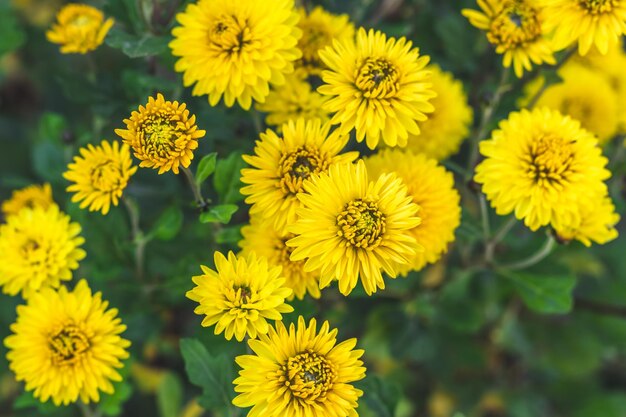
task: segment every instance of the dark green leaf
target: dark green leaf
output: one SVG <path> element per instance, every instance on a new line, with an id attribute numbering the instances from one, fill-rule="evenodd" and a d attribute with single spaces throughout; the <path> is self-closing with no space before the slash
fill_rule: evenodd
<path id="1" fill-rule="evenodd" d="M 240 180 L 241 176 L 240 170 L 246 166 L 239 152 L 233 152 L 225 159 L 218 160 L 215 173 L 213 177 L 213 184 L 220 198 L 220 202 L 225 204 L 230 203 L 235 203 L 244 199 L 240 192 L 241 185 L 243 185 Z"/>
<path id="2" fill-rule="evenodd" d="M 216 169 L 217 157 L 217 153 L 210 153 L 201 159 L 196 170 L 195 180 L 199 187 Z"/>
<path id="3" fill-rule="evenodd" d="M 230 220 L 233 214 L 238 210 L 238 206 L 233 204 L 225 204 L 211 207 L 209 211 L 205 212 L 200 215 L 200 222 L 205 223 L 213 223 L 217 222 L 227 224 Z"/>
<path id="4" fill-rule="evenodd" d="M 135 58 L 158 55 L 167 51 L 170 38 L 165 36 L 159 36 L 145 35 L 138 37 L 127 33 L 118 28 L 114 27 L 108 34 L 106 40 L 107 45 L 120 50 L 125 54 L 131 58 Z"/>
<path id="5" fill-rule="evenodd" d="M 5 54 L 13 51 L 18 48 L 24 43 L 26 36 L 23 30 L 19 27 L 18 22 L 12 11 L 12 9 L 8 7 L 0 6 L 0 57 Z"/>
<path id="6" fill-rule="evenodd" d="M 182 406 L 183 390 L 181 380 L 174 374 L 168 371 L 164 376 L 157 389 L 157 401 L 160 417 L 174 417 L 178 416 Z"/>
<path id="7" fill-rule="evenodd" d="M 376 376 L 370 376 L 362 383 L 364 393 L 363 400 L 369 409 L 378 417 L 391 417 L 395 416 L 395 412 L 400 396 L 400 392 L 396 386 L 391 384 Z"/>
<path id="8" fill-rule="evenodd" d="M 34 170 L 42 179 L 52 183 L 62 183 L 65 181 L 61 176 L 66 168 L 64 157 L 63 148 L 50 142 L 39 142 L 34 145 L 33 150 L 33 156 Z"/>
<path id="9" fill-rule="evenodd" d="M 548 314 L 563 314 L 569 312 L 572 308 L 572 292 L 576 284 L 576 277 L 569 275 L 541 275 L 519 272 L 501 271 L 501 274 L 512 282 L 517 292 L 522 298 L 525 304 L 531 309 L 538 312 Z"/>
<path id="10" fill-rule="evenodd" d="M 152 230 L 149 235 L 157 239 L 166 241 L 170 240 L 176 236 L 180 230 L 183 223 L 183 214 L 179 207 L 175 205 L 171 205 L 162 213 L 153 226 Z"/>
<path id="11" fill-rule="evenodd" d="M 114 388 L 115 390 L 113 394 L 103 394 L 101 400 L 98 404 L 98 408 L 101 410 L 103 415 L 108 416 L 117 416 L 121 414 L 124 402 L 129 399 L 132 393 L 132 385 L 126 380 L 114 384 Z"/>
<path id="12" fill-rule="evenodd" d="M 67 123 L 65 118 L 60 114 L 49 112 L 45 112 L 42 116 L 39 122 L 38 131 L 38 139 L 42 141 L 53 142 L 60 144 L 62 140 L 62 136 L 67 128 Z"/>

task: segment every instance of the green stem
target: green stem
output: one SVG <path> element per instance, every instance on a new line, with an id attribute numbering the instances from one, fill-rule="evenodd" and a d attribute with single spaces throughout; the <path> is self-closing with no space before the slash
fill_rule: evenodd
<path id="1" fill-rule="evenodd" d="M 181 169 L 185 176 L 194 196 L 195 201 L 198 208 L 203 209 L 207 206 L 207 202 L 202 195 L 200 187 L 197 183 L 194 175 L 189 168 L 181 167 Z"/>
<path id="2" fill-rule="evenodd" d="M 135 263 L 135 273 L 139 281 L 143 281 L 145 270 L 144 272 L 145 254 L 145 248 L 148 241 L 145 237 L 140 227 L 140 215 L 138 205 L 130 197 L 122 196 L 122 200 L 128 212 L 131 229 L 131 238 L 135 249 L 134 253 Z"/>
<path id="3" fill-rule="evenodd" d="M 533 109 L 536 105 L 539 100 L 548 88 L 554 84 L 549 84 L 544 80 L 543 84 L 539 90 L 535 94 L 531 99 L 526 107 L 529 109 Z M 550 67 L 552 71 L 556 72 L 578 51 L 576 46 L 568 50 L 564 56 L 560 59 L 554 67 Z"/>
<path id="4" fill-rule="evenodd" d="M 512 270 L 519 270 L 528 268 L 535 265 L 550 255 L 555 246 L 556 241 L 552 235 L 548 235 L 546 240 L 541 248 L 535 253 L 529 257 L 523 260 L 506 265 L 501 266 L 503 269 Z"/>
<path id="5" fill-rule="evenodd" d="M 251 112 L 252 121 L 256 132 L 259 134 L 263 131 L 263 125 L 261 115 L 261 113 L 255 109 L 251 109 L 250 114 Z"/>
<path id="6" fill-rule="evenodd" d="M 103 414 L 101 412 L 97 407 L 95 410 L 93 409 L 88 405 L 79 400 L 76 404 L 80 410 L 83 416 L 84 417 L 99 417 Z"/>
<path id="7" fill-rule="evenodd" d="M 494 255 L 497 244 L 501 242 L 515 225 L 517 222 L 517 220 L 513 214 L 496 232 L 490 240 L 488 240 L 485 246 L 485 260 L 487 264 L 493 264 L 495 260 Z"/>
<path id="8" fill-rule="evenodd" d="M 483 238 L 486 243 L 490 240 L 491 230 L 488 209 L 485 196 L 482 193 L 479 197 L 479 202 L 483 232 Z"/>

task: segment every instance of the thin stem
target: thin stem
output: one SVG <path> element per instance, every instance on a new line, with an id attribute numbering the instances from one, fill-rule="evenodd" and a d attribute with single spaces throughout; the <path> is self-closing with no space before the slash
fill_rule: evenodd
<path id="1" fill-rule="evenodd" d="M 148 241 L 145 237 L 140 227 L 140 216 L 138 206 L 130 197 L 122 196 L 122 200 L 128 212 L 131 229 L 131 237 L 133 244 L 135 247 L 134 255 L 135 261 L 135 271 L 137 278 L 142 282 L 144 277 L 144 272 L 145 247 Z"/>
<path id="2" fill-rule="evenodd" d="M 526 107 L 530 109 L 534 108 L 539 100 L 545 92 L 552 84 L 549 84 L 544 80 L 543 84 L 539 90 L 535 94 L 531 99 Z M 556 72 L 577 52 L 577 47 L 573 47 L 567 51 L 565 55 L 560 59 L 554 67 L 550 67 L 552 71 Z"/>
<path id="3" fill-rule="evenodd" d="M 491 234 L 491 230 L 489 217 L 489 213 L 485 197 L 482 193 L 479 197 L 479 202 L 481 217 L 483 232 L 483 238 L 485 242 L 489 241 Z"/>
<path id="4" fill-rule="evenodd" d="M 79 400 L 76 404 L 81 411 L 83 417 L 100 417 L 102 413 L 99 409 L 92 410 L 90 406 L 86 404 Z"/>
<path id="5" fill-rule="evenodd" d="M 190 186 L 193 193 L 196 204 L 201 209 L 205 208 L 207 203 L 202 195 L 201 190 L 196 181 L 193 173 L 189 168 L 181 167 L 181 169 L 187 179 L 188 183 Z"/>
<path id="6" fill-rule="evenodd" d="M 556 241 L 552 235 L 548 235 L 546 240 L 541 248 L 534 254 L 527 258 L 523 260 L 506 265 L 501 266 L 503 269 L 514 270 L 518 270 L 525 269 L 532 266 L 537 264 L 548 256 L 549 256 L 555 246 Z"/>
<path id="7" fill-rule="evenodd" d="M 498 243 L 502 241 L 517 222 L 516 216 L 511 216 L 496 232 L 490 240 L 486 242 L 485 249 L 485 259 L 488 264 L 493 264 L 494 260 L 495 249 Z"/>
<path id="8" fill-rule="evenodd" d="M 626 318 L 626 307 L 599 303 L 599 302 L 577 298 L 575 300 L 575 308 L 586 310 L 590 312 L 595 313 L 619 317 Z"/>
<path id="9" fill-rule="evenodd" d="M 253 124 L 256 132 L 259 134 L 263 131 L 263 125 L 261 117 L 261 113 L 255 109 L 252 109 L 250 112 L 252 119 Z"/>

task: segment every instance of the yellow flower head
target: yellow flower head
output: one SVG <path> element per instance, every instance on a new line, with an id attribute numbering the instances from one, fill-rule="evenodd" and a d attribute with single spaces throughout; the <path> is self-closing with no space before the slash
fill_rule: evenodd
<path id="1" fill-rule="evenodd" d="M 35 292 L 46 287 L 57 288 L 62 280 L 72 280 L 72 271 L 78 268 L 78 262 L 86 256 L 86 252 L 78 247 L 84 243 L 84 239 L 78 235 L 82 229 L 78 223 L 71 223 L 69 217 L 60 211 L 56 204 L 45 209 L 38 207 L 31 209 L 27 208 L 8 218 L 6 224 L 0 226 L 0 285 L 6 294 L 15 295 L 21 291 L 24 298 L 28 298 Z"/>
<path id="2" fill-rule="evenodd" d="M 385 289 L 385 284 L 381 273 L 382 269 L 392 278 L 396 277 L 399 266 L 410 263 L 420 248 L 410 231 L 421 223 L 417 216 L 418 206 L 412 202 L 406 186 L 393 174 L 385 174 L 370 183 L 364 162 L 360 161 L 356 164 L 340 164 L 332 166 L 328 171 L 304 182 L 304 192 L 298 195 L 303 207 L 298 210 L 298 221 L 287 230 L 297 235 L 286 243 L 295 248 L 290 258 L 294 261 L 306 260 L 304 271 L 319 271 L 321 288 L 327 287 L 333 280 L 338 279 L 340 292 L 346 296 L 352 291 L 360 279 L 367 294 L 371 296 L 378 288 Z"/>
<path id="3" fill-rule="evenodd" d="M 399 39 L 389 38 L 382 32 L 366 31 L 360 27 L 355 41 L 334 42 L 333 46 L 319 52 L 320 57 L 329 69 L 321 74 L 325 84 L 318 88 L 319 93 L 332 97 L 325 104 L 326 109 L 334 113 L 331 123 L 340 125 L 341 134 L 347 134 L 355 128 L 358 143 L 365 139 L 368 147 L 374 150 L 381 137 L 388 146 L 406 146 L 409 132 L 416 135 L 420 132 L 417 122 L 427 120 L 425 113 L 434 111 L 429 101 L 434 95 L 429 78 L 431 72 L 424 70 L 430 57 L 419 55 L 419 50 L 403 37 Z"/>
<path id="4" fill-rule="evenodd" d="M 578 64 L 565 65 L 558 73 L 564 81 L 549 86 L 540 97 L 536 104 L 539 107 L 546 107 L 557 110 L 581 122 L 582 127 L 593 133 L 598 137 L 600 144 L 604 144 L 615 136 L 618 132 L 620 119 L 618 101 L 618 96 L 604 75 L 586 68 Z M 528 84 L 522 104 L 529 101 L 542 87 L 542 80 Z"/>
<path id="5" fill-rule="evenodd" d="M 51 29 L 46 32 L 46 36 L 49 41 L 61 45 L 60 51 L 65 54 L 74 53 L 84 54 L 95 49 L 102 44 L 106 35 L 115 22 L 112 18 L 105 19 L 103 13 L 99 10 L 86 4 L 67 4 L 57 13 L 57 23 L 53 25 Z"/>
<path id="6" fill-rule="evenodd" d="M 10 198 L 2 203 L 2 213 L 7 217 L 16 214 L 23 208 L 33 208 L 38 207 L 45 209 L 55 204 L 52 195 L 52 190 L 50 184 L 47 183 L 42 185 L 31 185 L 19 190 L 14 190 Z"/>
<path id="7" fill-rule="evenodd" d="M 552 42 L 547 38 L 546 18 L 549 13 L 543 9 L 542 0 L 476 0 L 483 12 L 464 8 L 462 14 L 467 17 L 472 25 L 486 32 L 487 40 L 495 46 L 497 54 L 503 54 L 503 66 L 509 68 L 513 63 L 514 71 L 517 77 L 522 77 L 524 70 L 530 71 L 532 67 L 531 62 L 538 65 L 544 63 L 555 64 Z"/>
<path id="8" fill-rule="evenodd" d="M 257 257 L 255 253 L 250 253 L 246 256 L 235 256 L 232 251 L 228 253 L 228 259 L 219 252 L 215 252 L 214 259 L 216 271 L 202 265 L 203 275 L 193 276 L 193 281 L 197 286 L 186 293 L 187 298 L 199 303 L 194 312 L 199 315 L 205 315 L 201 325 L 205 327 L 215 325 L 215 334 L 225 333 L 226 339 L 230 340 L 234 336 L 238 341 L 242 341 L 246 335 L 252 338 L 268 333 L 269 327 L 268 320 L 282 320 L 282 313 L 292 312 L 293 308 L 284 302 L 292 294 L 292 290 L 286 287 L 280 266 L 272 267 L 264 257 Z"/>
<path id="9" fill-rule="evenodd" d="M 72 198 L 72 202 L 81 201 L 80 208 L 88 207 L 90 211 L 99 210 L 106 216 L 112 203 L 116 207 L 131 176 L 136 172 L 137 168 L 133 166 L 128 145 L 124 144 L 120 147 L 117 141 L 110 143 L 104 139 L 98 147 L 88 144 L 86 148 L 80 148 L 80 156 L 75 156 L 73 162 L 68 165 L 68 170 L 62 175 L 73 184 L 66 188 L 68 192 L 75 192 Z"/>
<path id="10" fill-rule="evenodd" d="M 126 328 L 117 316 L 117 308 L 107 309 L 108 302 L 102 300 L 100 292 L 93 294 L 87 283 L 83 278 L 71 292 L 64 286 L 57 290 L 47 288 L 29 298 L 28 303 L 17 307 L 17 320 L 10 328 L 13 334 L 4 339 L 4 344 L 9 350 L 7 357 L 10 369 L 14 372 L 18 381 L 24 381 L 26 391 L 34 391 L 34 397 L 45 403 L 51 398 L 55 405 L 74 403 L 79 400 L 85 403 L 100 401 L 100 392 L 111 394 L 115 391 L 111 381 L 121 381 L 122 377 L 116 369 L 124 367 L 121 360 L 128 358 L 129 342 L 119 336 Z"/>
<path id="11" fill-rule="evenodd" d="M 315 76 L 320 76 L 322 72 L 326 67 L 319 57 L 319 52 L 328 46 L 331 46 L 334 40 L 341 42 L 352 41 L 354 37 L 355 31 L 354 25 L 349 21 L 349 16 L 345 14 L 339 15 L 335 15 L 325 11 L 321 6 L 317 6 L 308 14 L 305 9 L 301 8 L 299 10 L 301 16 L 298 26 L 302 31 L 302 36 L 298 43 L 298 47 L 302 52 L 302 58 L 296 62 L 296 71 L 300 77 Z"/>
<path id="12" fill-rule="evenodd" d="M 293 74 L 286 77 L 286 83 L 271 90 L 264 103 L 260 103 L 255 106 L 257 110 L 267 113 L 266 122 L 268 125 L 279 126 L 290 121 L 295 121 L 300 118 L 307 120 L 319 119 L 323 122 L 329 121 L 329 112 L 323 108 L 326 98 L 312 88 L 309 82 Z"/>
<path id="13" fill-rule="evenodd" d="M 261 140 L 256 142 L 255 155 L 243 155 L 244 160 L 253 168 L 243 169 L 241 181 L 247 185 L 241 189 L 241 193 L 248 196 L 245 201 L 252 206 L 250 210 L 251 215 L 258 215 L 263 218 L 272 220 L 277 230 L 281 231 L 296 220 L 296 210 L 301 204 L 296 196 L 303 191 L 303 182 L 312 176 L 326 171 L 334 164 L 354 161 L 359 155 L 355 152 L 340 154 L 350 137 L 333 132 L 329 134 L 330 124 L 321 124 L 320 120 L 306 121 L 300 119 L 282 126 L 282 138 L 273 131 L 268 130 L 260 135 Z"/>
<path id="14" fill-rule="evenodd" d="M 453 78 L 452 74 L 441 70 L 437 65 L 427 67 L 431 72 L 432 88 L 436 95 L 431 102 L 435 109 L 420 126 L 420 135 L 409 135 L 407 148 L 417 153 L 421 153 L 438 160 L 442 160 L 458 152 L 462 142 L 468 135 L 470 127 L 473 121 L 473 111 L 469 104 L 461 82 Z"/>
<path id="15" fill-rule="evenodd" d="M 271 266 L 281 266 L 283 275 L 286 279 L 285 286 L 293 289 L 293 295 L 288 298 L 292 300 L 294 295 L 299 299 L 303 299 L 307 293 L 316 298 L 320 298 L 321 294 L 319 287 L 319 275 L 304 270 L 304 261 L 291 261 L 290 258 L 293 248 L 286 245 L 286 241 L 293 237 L 293 234 L 276 229 L 271 221 L 259 219 L 256 215 L 250 219 L 250 225 L 243 226 L 241 230 L 244 239 L 238 243 L 242 250 L 241 255 L 253 253 L 266 258 Z"/>
<path id="16" fill-rule="evenodd" d="M 183 13 L 176 15 L 181 26 L 174 28 L 172 32 L 174 39 L 170 44 L 173 56 L 180 57 L 175 66 L 176 72 L 183 72 L 183 80 L 185 87 L 194 84 L 193 95 L 208 95 L 209 103 L 214 107 L 223 95 L 226 106 L 231 107 L 236 100 L 243 109 L 249 109 L 253 100 L 263 102 L 268 93 L 270 84 L 281 85 L 284 81 L 284 75 L 293 71 L 293 62 L 302 56 L 296 45 L 302 32 L 296 26 L 299 18 L 292 0 L 201 0 L 196 4 L 190 4 Z"/>
<path id="17" fill-rule="evenodd" d="M 159 93 L 156 100 L 150 96 L 145 107 L 140 105 L 138 111 L 133 111 L 129 119 L 124 120 L 127 130 L 116 129 L 115 133 L 123 139 L 125 144 L 131 145 L 135 155 L 140 161 L 140 167 L 147 167 L 158 169 L 159 174 L 172 170 L 175 174 L 179 173 L 179 166 L 187 168 L 193 158 L 193 152 L 198 146 L 198 139 L 204 137 L 206 132 L 197 128 L 195 115 L 191 115 L 185 103 L 180 104 L 176 101 L 165 101 L 163 95 Z"/>
<path id="18" fill-rule="evenodd" d="M 545 9 L 548 27 L 554 31 L 554 38 L 555 46 L 560 49 L 564 48 L 575 42 L 578 42 L 578 50 L 581 55 L 586 55 L 594 45 L 601 54 L 606 54 L 610 47 L 620 43 L 622 35 L 626 33 L 626 0 L 542 0 L 545 4 Z"/>
<path id="19" fill-rule="evenodd" d="M 608 161 L 603 155 L 593 134 L 581 128 L 580 123 L 555 111 L 543 107 L 531 111 L 524 110 L 510 114 L 508 119 L 501 122 L 500 129 L 493 132 L 491 139 L 480 142 L 480 152 L 486 159 L 476 167 L 475 181 L 482 184 L 482 189 L 499 215 L 505 215 L 514 212 L 517 219 L 524 219 L 524 223 L 533 231 L 542 226 L 550 224 L 557 230 L 563 225 L 577 224 L 581 219 L 581 206 L 602 198 L 608 192 L 604 182 L 611 174 L 605 167 Z"/>
<path id="20" fill-rule="evenodd" d="M 399 150 L 386 150 L 364 160 L 369 174 L 375 177 L 387 173 L 396 173 L 405 183 L 413 202 L 419 206 L 420 225 L 411 230 L 411 234 L 424 249 L 413 257 L 411 263 L 399 271 L 403 273 L 413 270 L 419 270 L 428 264 L 436 262 L 447 250 L 448 244 L 454 240 L 454 233 L 460 222 L 461 216 L 460 197 L 454 186 L 454 177 L 435 161 L 422 154 L 405 153 Z"/>
<path id="21" fill-rule="evenodd" d="M 239 407 L 251 407 L 248 417 L 302 417 L 317 416 L 356 417 L 357 400 L 363 395 L 362 391 L 355 388 L 352 383 L 365 377 L 365 369 L 360 358 L 363 354 L 363 350 L 354 350 L 357 340 L 353 338 L 337 344 L 337 329 L 330 330 L 328 322 L 324 322 L 318 332 L 316 320 L 312 319 L 308 326 L 301 315 L 297 324 L 291 324 L 288 329 L 280 321 L 258 340 L 250 340 L 248 344 L 254 354 L 238 356 L 235 361 L 242 368 L 234 382 L 236 392 L 241 393 L 233 400 L 233 404 Z"/>
<path id="22" fill-rule="evenodd" d="M 12 6 L 19 11 L 21 16 L 25 18 L 31 24 L 41 28 L 46 28 L 50 24 L 54 17 L 57 10 L 61 7 L 62 3 L 61 0 L 11 0 Z"/>
<path id="23" fill-rule="evenodd" d="M 577 239 L 587 247 L 591 246 L 592 241 L 599 244 L 604 244 L 618 237 L 618 232 L 615 227 L 621 217 L 615 212 L 615 208 L 609 196 L 603 197 L 581 207 L 581 214 L 579 220 L 573 223 L 561 225 L 555 232 L 560 239 L 567 240 Z"/>

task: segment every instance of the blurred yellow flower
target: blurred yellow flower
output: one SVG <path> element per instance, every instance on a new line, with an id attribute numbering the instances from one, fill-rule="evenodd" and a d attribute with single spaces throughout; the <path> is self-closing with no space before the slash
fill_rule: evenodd
<path id="1" fill-rule="evenodd" d="M 355 388 L 351 383 L 364 379 L 366 370 L 360 358 L 363 354 L 364 350 L 354 350 L 357 340 L 353 338 L 337 344 L 337 329 L 330 330 L 329 322 L 324 322 L 318 332 L 316 319 L 312 319 L 308 325 L 300 315 L 297 324 L 291 324 L 288 329 L 282 322 L 277 322 L 275 329 L 270 327 L 268 335 L 262 335 L 259 340 L 250 340 L 248 344 L 253 354 L 238 356 L 235 361 L 242 368 L 234 382 L 236 391 L 239 395 L 233 400 L 233 404 L 242 408 L 253 407 L 248 413 L 249 417 L 268 417 L 272 416 L 291 417 L 327 416 L 342 417 L 356 417 L 357 400 L 364 394 L 361 390 Z"/>
<path id="2" fill-rule="evenodd" d="M 68 169 L 62 176 L 74 184 L 67 187 L 67 191 L 75 193 L 72 198 L 72 202 L 80 202 L 80 208 L 88 207 L 90 211 L 100 210 L 103 215 L 107 214 L 112 203 L 116 207 L 130 178 L 136 171 L 137 167 L 133 166 L 128 145 L 124 144 L 120 147 L 118 142 L 114 140 L 112 144 L 104 139 L 98 147 L 90 144 L 79 150 L 81 156 L 75 156 L 73 162 L 68 165 Z"/>
<path id="3" fill-rule="evenodd" d="M 418 206 L 413 203 L 406 186 L 394 174 L 385 174 L 370 182 L 365 165 L 362 160 L 355 164 L 339 164 L 331 166 L 327 172 L 312 177 L 303 183 L 305 192 L 298 195 L 303 207 L 298 210 L 298 221 L 287 229 L 298 236 L 288 241 L 287 245 L 295 247 L 290 260 L 297 261 L 306 260 L 304 271 L 319 271 L 321 288 L 328 287 L 333 280 L 338 280 L 340 293 L 347 295 L 354 289 L 359 279 L 368 295 L 386 287 L 380 270 L 382 270 L 392 278 L 397 276 L 398 267 L 411 262 L 420 247 L 410 231 L 419 225 Z"/>
<path id="4" fill-rule="evenodd" d="M 355 41 L 336 42 L 319 53 L 321 59 L 329 69 L 321 73 L 325 84 L 318 88 L 319 92 L 330 97 L 324 107 L 335 115 L 331 119 L 332 124 L 338 124 L 341 134 L 347 134 L 355 128 L 357 142 L 365 140 L 368 147 L 374 150 L 381 139 L 389 146 L 406 146 L 409 133 L 416 135 L 420 132 L 417 122 L 424 122 L 427 118 L 425 113 L 432 112 L 434 107 L 428 102 L 436 94 L 431 90 L 430 73 L 424 69 L 430 57 L 419 55 L 419 50 L 412 47 L 412 43 L 403 37 L 399 39 L 389 38 L 382 32 L 360 28 Z"/>
<path id="5" fill-rule="evenodd" d="M 94 50 L 103 43 L 105 37 L 114 23 L 114 19 L 110 18 L 105 20 L 104 15 L 100 10 L 85 4 L 67 4 L 57 13 L 57 23 L 53 24 L 52 28 L 46 32 L 46 36 L 49 41 L 61 45 L 60 53 L 78 53 L 85 54 L 90 51 Z"/>
<path id="6" fill-rule="evenodd" d="M 581 207 L 581 214 L 579 219 L 571 223 L 566 223 L 555 229 L 557 236 L 563 240 L 570 240 L 575 239 L 580 241 L 586 246 L 591 246 L 592 241 L 599 244 L 604 244 L 618 237 L 618 232 L 615 227 L 621 218 L 615 211 L 615 207 L 608 195 L 600 199 L 597 199 Z"/>
<path id="7" fill-rule="evenodd" d="M 219 252 L 214 253 L 215 270 L 202 265 L 203 274 L 192 278 L 197 286 L 186 293 L 187 298 L 199 303 L 194 312 L 199 315 L 204 315 L 202 326 L 207 327 L 215 325 L 215 335 L 224 332 L 226 339 L 231 340 L 233 336 L 240 342 L 247 336 L 253 339 L 268 332 L 270 327 L 267 320 L 282 320 L 282 313 L 292 312 L 293 308 L 284 302 L 292 294 L 292 290 L 286 286 L 280 266 L 270 266 L 264 257 L 257 257 L 255 253 L 250 253 L 246 256 L 236 256 L 230 251 L 227 258 Z"/>
<path id="8" fill-rule="evenodd" d="M 76 286 L 73 291 L 69 291 L 63 286 L 57 290 L 47 288 L 33 295 L 26 304 L 17 307 L 17 320 L 10 328 L 13 334 L 4 339 L 4 344 L 9 350 L 7 357 L 10 369 L 14 372 L 18 381 L 24 381 L 26 389 L 43 403 L 51 399 L 55 405 L 65 405 L 79 401 L 87 403 L 100 401 L 100 392 L 111 394 L 115 391 L 112 382 L 123 380 L 116 369 L 124 367 L 121 360 L 128 358 L 129 342 L 119 336 L 127 328 L 117 316 L 117 308 L 108 309 L 108 302 L 101 299 L 101 293 L 93 294 L 84 278 Z"/>
<path id="9" fill-rule="evenodd" d="M 284 75 L 294 71 L 293 62 L 302 55 L 296 46 L 302 32 L 296 27 L 299 17 L 295 9 L 293 0 L 201 0 L 197 3 L 189 4 L 184 12 L 177 15 L 177 20 L 182 25 L 173 29 L 174 40 L 169 44 L 173 55 L 179 57 L 174 70 L 183 73 L 183 82 L 186 87 L 194 84 L 193 95 L 208 95 L 209 103 L 214 107 L 223 96 L 225 105 L 231 108 L 236 100 L 243 109 L 249 109 L 253 100 L 263 102 L 268 94 L 270 84 L 279 85 L 284 83 Z"/>
<path id="10" fill-rule="evenodd" d="M 522 77 L 524 70 L 531 71 L 532 63 L 539 65 L 544 63 L 555 64 L 552 44 L 549 38 L 546 23 L 548 12 L 544 10 L 542 0 L 476 0 L 482 11 L 463 9 L 462 14 L 467 17 L 472 25 L 486 32 L 487 40 L 495 46 L 497 54 L 503 54 L 503 66 L 508 69 L 512 63 L 516 77 Z"/>
<path id="11" fill-rule="evenodd" d="M 38 27 L 43 28 L 48 27 L 55 15 L 56 11 L 62 6 L 62 0 L 11 0 L 12 6 L 19 11 L 22 16 L 30 23 Z"/>
<path id="12" fill-rule="evenodd" d="M 194 156 L 193 152 L 198 146 L 198 139 L 204 137 L 206 131 L 198 129 L 195 115 L 191 115 L 185 103 L 180 104 L 176 101 L 165 101 L 163 95 L 159 93 L 156 100 L 150 96 L 145 107 L 140 105 L 137 111 L 133 111 L 129 119 L 123 119 L 127 129 L 116 129 L 115 133 L 123 139 L 125 144 L 131 145 L 135 156 L 141 161 L 139 166 L 157 169 L 159 174 L 172 170 L 175 174 L 179 174 L 179 166 L 187 168 Z"/>
<path id="13" fill-rule="evenodd" d="M 21 189 L 13 191 L 11 198 L 3 202 L 1 208 L 5 217 L 16 214 L 23 208 L 33 208 L 38 207 L 45 209 L 55 204 L 52 194 L 52 190 L 50 184 L 46 183 L 42 185 L 31 185 Z"/>
<path id="14" fill-rule="evenodd" d="M 72 280 L 72 271 L 78 268 L 78 262 L 87 255 L 80 247 L 85 241 L 79 234 L 82 229 L 78 223 L 71 223 L 70 218 L 59 210 L 55 204 L 45 209 L 38 207 L 32 209 L 26 208 L 8 218 L 6 224 L 0 226 L 0 284 L 4 293 L 11 295 L 15 295 L 21 291 L 24 298 L 28 298 L 35 292 L 46 287 L 58 287 L 61 281 Z"/>

